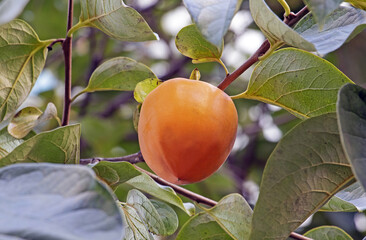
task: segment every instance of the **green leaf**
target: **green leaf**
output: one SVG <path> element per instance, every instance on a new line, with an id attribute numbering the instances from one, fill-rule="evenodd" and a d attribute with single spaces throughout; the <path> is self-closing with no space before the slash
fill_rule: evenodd
<path id="1" fill-rule="evenodd" d="M 318 53 L 322 54 L 324 55 L 337 49 L 357 33 L 358 33 L 366 27 L 366 12 L 355 8 L 342 6 L 334 11 L 325 21 L 321 29 L 319 29 L 319 26 L 316 22 L 313 14 L 309 14 L 299 21 L 299 23 L 295 26 L 294 30 L 298 32 L 301 36 L 310 42 L 313 43 Z"/>
<path id="2" fill-rule="evenodd" d="M 126 222 L 125 231 L 125 236 L 124 240 L 154 240 L 153 236 L 148 231 L 136 210 L 136 209 L 126 204 L 122 204 L 121 208 L 123 210 L 124 220 L 125 224 Z"/>
<path id="3" fill-rule="evenodd" d="M 166 205 L 162 203 L 156 202 L 155 205 L 158 206 L 161 212 L 164 213 L 164 221 L 157 210 L 152 202 L 144 195 L 139 191 L 134 189 L 129 191 L 127 198 L 127 203 L 135 209 L 139 215 L 141 219 L 145 224 L 150 232 L 154 234 L 163 236 L 170 235 L 174 233 L 178 226 L 178 218 L 173 209 Z"/>
<path id="4" fill-rule="evenodd" d="M 222 239 L 230 239 L 245 240 L 249 238 L 252 210 L 248 204 L 242 196 L 238 194 L 230 194 L 219 201 L 217 205 L 210 209 L 201 208 L 205 211 L 200 213 L 193 218 L 184 226 L 179 234 L 177 239 L 202 239 L 199 237 L 204 236 L 208 239 L 217 234 L 221 235 Z M 215 224 L 211 223 L 214 221 L 227 233 L 227 235 L 216 229 Z M 213 225 L 212 231 L 207 231 L 208 225 Z"/>
<path id="5" fill-rule="evenodd" d="M 199 63 L 205 62 L 220 61 L 223 49 L 223 45 L 220 45 L 220 47 L 217 47 L 205 39 L 201 34 L 195 24 L 184 27 L 180 30 L 176 37 L 175 42 L 177 48 L 183 55 L 193 59 L 193 62 L 196 63 L 201 62 Z"/>
<path id="6" fill-rule="evenodd" d="M 260 188 L 260 194 L 253 213 L 252 223 L 251 240 L 264 240 L 268 239 L 275 240 L 280 240 L 285 239 L 312 214 L 316 211 L 337 192 L 354 178 L 348 161 L 343 153 L 335 114 L 331 113 L 308 119 L 300 123 L 284 136 L 272 153 L 265 167 Z"/>
<path id="7" fill-rule="evenodd" d="M 134 128 L 138 133 L 138 124 L 140 116 L 140 112 L 141 110 L 142 104 L 138 104 L 133 114 L 133 122 Z"/>
<path id="8" fill-rule="evenodd" d="M 0 25 L 7 23 L 17 17 L 23 10 L 29 1 L 30 0 L 16 0 L 18 1 L 10 0 L 3 0 L 1 1 L 0 2 Z"/>
<path id="9" fill-rule="evenodd" d="M 61 127 L 51 131 L 41 133 L 24 142 L 5 157 L 0 160 L 0 167 L 16 163 L 29 162 L 48 162 L 55 163 L 78 164 L 80 156 L 80 125 L 71 125 L 69 126 Z"/>
<path id="10" fill-rule="evenodd" d="M 190 203 L 183 203 L 183 202 L 179 196 L 177 195 L 173 189 L 167 186 L 164 186 L 157 183 L 146 174 L 144 173 L 140 173 L 142 174 L 129 180 L 125 182 L 133 187 L 145 192 L 156 198 L 178 207 L 188 214 L 189 215 L 193 215 L 195 210 L 193 205 Z"/>
<path id="11" fill-rule="evenodd" d="M 175 212 L 170 206 L 163 202 L 156 200 L 153 199 L 149 201 L 153 204 L 163 222 L 165 229 L 166 235 L 172 235 L 177 229 L 179 224 L 177 215 Z"/>
<path id="12" fill-rule="evenodd" d="M 142 103 L 150 92 L 160 85 L 163 82 L 158 79 L 154 78 L 149 78 L 137 83 L 137 84 L 134 91 L 134 97 L 137 102 Z"/>
<path id="13" fill-rule="evenodd" d="M 257 100 L 280 106 L 296 116 L 303 119 L 316 116 L 327 113 L 336 111 L 336 104 L 338 91 L 344 84 L 352 82 L 346 76 L 330 63 L 310 53 L 304 51 L 291 48 L 286 48 L 275 52 L 256 66 L 252 74 L 249 84 L 248 89 L 243 93 L 232 98 L 244 98 Z"/>
<path id="14" fill-rule="evenodd" d="M 222 1 L 218 0 L 208 1 L 186 0 L 182 0 L 185 5 L 192 18 L 200 30 L 203 36 L 210 42 L 220 48 L 223 43 L 223 38 L 229 28 L 231 21 L 234 16 L 239 1 L 237 0 Z"/>
<path id="15" fill-rule="evenodd" d="M 337 111 L 339 127 L 341 135 L 342 144 L 347 157 L 351 163 L 352 169 L 356 177 L 366 191 L 366 153 L 365 149 L 366 143 L 366 90 L 359 86 L 351 84 L 346 84 L 340 91 L 337 106 Z"/>
<path id="16" fill-rule="evenodd" d="M 0 161 L 1 163 L 1 159 L 7 155 L 11 152 L 18 146 L 24 142 L 24 140 L 15 138 L 8 133 L 7 128 L 3 128 L 0 132 Z"/>
<path id="17" fill-rule="evenodd" d="M 328 201 L 328 203 L 323 206 L 320 210 L 323 211 L 348 212 L 357 212 L 357 211 L 361 212 L 365 210 L 366 210 L 366 193 L 359 182 L 356 182 L 338 193 Z"/>
<path id="18" fill-rule="evenodd" d="M 364 0 L 348 0 L 346 1 L 352 4 L 352 5 L 356 7 L 361 9 L 366 10 L 366 1 Z"/>
<path id="19" fill-rule="evenodd" d="M 69 34 L 81 27 L 92 27 L 97 28 L 113 38 L 123 41 L 137 42 L 140 41 L 157 40 L 157 36 L 153 32 L 145 20 L 137 11 L 130 7 L 126 6 L 122 0 L 112 0 L 108 1 L 100 0 L 80 0 L 81 8 L 81 14 L 79 23 L 70 30 Z"/>
<path id="20" fill-rule="evenodd" d="M 46 47 L 51 41 L 40 41 L 37 35 L 31 27 L 25 22 L 21 20 L 14 20 L 4 25 L 0 26 L 1 37 L 0 38 L 0 93 L 0 121 L 4 120 L 10 117 L 18 108 L 22 104 L 29 94 L 45 64 L 47 49 Z"/>
<path id="21" fill-rule="evenodd" d="M 86 239 L 90 240 L 111 239 L 121 239 L 123 235 L 123 223 L 119 208 L 115 202 L 116 198 L 107 186 L 97 180 L 93 171 L 84 166 L 41 163 L 28 163 L 9 166 L 0 169 L 0 210 L 1 214 L 0 223 L 0 233 L 1 239 L 46 239 Z"/>
<path id="22" fill-rule="evenodd" d="M 19 111 L 12 119 L 8 126 L 8 132 L 14 137 L 19 139 L 25 137 L 33 128 L 42 123 L 53 118 L 57 118 L 57 109 L 53 103 L 49 103 L 45 109 L 44 113 L 36 107 L 27 107 Z"/>
<path id="23" fill-rule="evenodd" d="M 124 57 L 117 57 L 105 62 L 96 69 L 93 73 L 89 81 L 89 85 L 82 92 L 106 91 L 110 90 L 123 91 L 133 91 L 138 83 L 146 79 L 151 78 L 157 78 L 153 72 L 149 68 L 143 64 L 139 63 L 132 59 Z"/>
<path id="24" fill-rule="evenodd" d="M 138 170 L 135 169 L 133 165 L 127 162 L 115 162 L 101 161 L 94 166 L 93 165 L 93 169 L 99 178 L 106 182 L 110 187 L 115 188 L 119 185 L 141 174 Z"/>
<path id="25" fill-rule="evenodd" d="M 195 240 L 233 240 L 233 238 L 229 236 L 211 216 L 205 213 L 201 212 L 191 218 L 185 223 L 180 231 L 177 236 L 176 240 L 188 240 L 186 239 Z"/>
<path id="26" fill-rule="evenodd" d="M 346 232 L 339 228 L 334 226 L 322 226 L 310 230 L 307 232 L 306 232 L 304 236 L 308 237 L 315 240 L 353 240 L 353 238 L 346 233 Z"/>
<path id="27" fill-rule="evenodd" d="M 314 15 L 316 22 L 319 23 L 319 26 L 322 27 L 326 19 L 328 20 L 326 17 L 331 14 L 334 10 L 336 10 L 343 1 L 344 0 L 320 0 L 322 1 L 316 0 L 304 0 L 309 9 Z"/>
<path id="28" fill-rule="evenodd" d="M 278 42 L 283 42 L 288 45 L 300 48 L 309 51 L 316 51 L 314 45 L 306 40 L 291 28 L 281 21 L 272 11 L 267 5 L 264 0 L 250 0 L 250 10 L 254 20 L 265 36 L 267 37 L 271 44 Z"/>

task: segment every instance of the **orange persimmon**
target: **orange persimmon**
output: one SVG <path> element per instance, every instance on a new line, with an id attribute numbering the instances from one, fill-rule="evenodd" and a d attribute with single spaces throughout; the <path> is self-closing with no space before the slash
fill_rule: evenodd
<path id="1" fill-rule="evenodd" d="M 162 83 L 147 96 L 142 105 L 138 127 L 138 135 L 141 152 L 148 166 L 160 177 L 172 183 L 179 184 L 186 184 L 200 181 L 211 175 L 224 163 L 232 148 L 235 140 L 238 120 L 236 108 L 232 100 L 225 92 L 206 82 L 181 78 L 175 78 Z"/>

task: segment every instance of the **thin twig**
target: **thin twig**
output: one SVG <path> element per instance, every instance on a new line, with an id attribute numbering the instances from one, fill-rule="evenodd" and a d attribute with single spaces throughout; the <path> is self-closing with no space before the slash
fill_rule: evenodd
<path id="1" fill-rule="evenodd" d="M 235 80 L 243 73 L 254 64 L 259 60 L 259 57 L 266 53 L 269 48 L 270 48 L 270 44 L 268 40 L 265 40 L 256 52 L 245 62 L 236 70 L 231 74 L 227 75 L 226 77 L 218 86 L 219 89 L 224 90 Z M 286 17 L 285 16 L 284 23 L 285 23 L 289 26 L 293 26 L 295 24 L 310 11 L 308 9 L 306 6 L 300 10 L 297 14 L 293 14 L 293 13 Z"/>
<path id="2" fill-rule="evenodd" d="M 309 238 L 295 232 L 291 232 L 290 237 L 297 240 L 314 240 L 310 238 Z"/>
<path id="3" fill-rule="evenodd" d="M 60 43 L 63 44 L 63 43 L 65 39 L 61 38 L 57 39 L 55 39 L 52 43 L 47 46 L 47 48 L 50 52 L 51 51 L 53 47 L 56 43 Z"/>
<path id="4" fill-rule="evenodd" d="M 82 165 L 93 164 L 101 161 L 116 162 L 128 162 L 132 164 L 135 164 L 140 162 L 144 162 L 141 152 L 137 152 L 139 153 L 136 153 L 120 157 L 110 158 L 100 158 L 96 157 L 94 158 L 80 159 L 80 164 Z"/>
<path id="5" fill-rule="evenodd" d="M 69 124 L 71 105 L 71 86 L 72 84 L 71 80 L 72 76 L 72 36 L 67 36 L 64 42 L 63 43 L 63 48 L 65 63 L 65 87 L 64 106 L 62 124 L 64 126 Z M 73 0 L 69 0 L 68 6 L 67 27 L 67 32 L 69 31 L 73 24 Z"/>

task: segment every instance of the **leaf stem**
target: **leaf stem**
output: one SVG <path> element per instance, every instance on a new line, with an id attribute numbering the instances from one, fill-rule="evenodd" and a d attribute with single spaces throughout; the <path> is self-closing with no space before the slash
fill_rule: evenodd
<path id="1" fill-rule="evenodd" d="M 218 86 L 219 89 L 224 90 L 235 80 L 243 73 L 258 61 L 260 56 L 261 56 L 266 53 L 269 48 L 270 48 L 270 44 L 268 40 L 265 40 L 255 53 L 245 62 L 237 69 L 232 73 L 227 75 L 225 78 Z M 305 7 L 301 9 L 298 13 L 289 15 L 284 19 L 284 23 L 291 27 L 295 24 L 303 17 L 309 12 L 309 11 L 306 5 Z"/>
<path id="2" fill-rule="evenodd" d="M 53 47 L 56 43 L 61 43 L 62 45 L 65 39 L 64 38 L 60 38 L 58 39 L 52 39 L 52 41 L 47 47 L 48 50 L 51 51 Z"/>
<path id="3" fill-rule="evenodd" d="M 72 75 L 72 36 L 67 36 L 63 43 L 63 48 L 65 64 L 65 87 L 64 106 L 62 123 L 62 127 L 69 124 L 71 105 L 71 89 L 72 81 L 71 83 Z M 67 27 L 67 31 L 68 33 L 73 24 L 73 0 L 69 0 L 68 6 Z"/>
<path id="4" fill-rule="evenodd" d="M 277 1 L 281 4 L 285 11 L 285 17 L 289 16 L 291 14 L 291 10 L 289 6 L 285 0 L 279 0 Z"/>
<path id="5" fill-rule="evenodd" d="M 76 25 L 72 26 L 69 30 L 68 28 L 67 37 L 72 37 L 72 34 L 77 30 L 86 26 L 89 23 L 86 21 L 79 21 Z"/>
<path id="6" fill-rule="evenodd" d="M 217 61 L 224 69 L 227 76 L 229 73 L 229 72 L 226 66 L 222 60 L 221 59 L 217 59 Z"/>
<path id="7" fill-rule="evenodd" d="M 83 90 L 75 95 L 75 96 L 70 99 L 70 104 L 74 102 L 79 96 L 85 93 L 86 93 L 85 89 Z"/>

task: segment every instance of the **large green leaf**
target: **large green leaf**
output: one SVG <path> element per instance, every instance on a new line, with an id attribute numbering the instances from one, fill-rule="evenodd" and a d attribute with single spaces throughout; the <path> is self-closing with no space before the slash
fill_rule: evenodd
<path id="1" fill-rule="evenodd" d="M 175 42 L 177 49 L 184 55 L 190 58 L 192 58 L 194 63 L 209 62 L 215 61 L 219 62 L 222 54 L 223 46 L 218 47 L 214 45 L 205 39 L 201 34 L 195 24 L 184 27 L 180 30 L 176 37 Z"/>
<path id="2" fill-rule="evenodd" d="M 133 165 L 127 162 L 114 162 L 102 161 L 93 166 L 93 170 L 96 172 L 97 176 L 107 183 L 107 184 L 113 188 L 115 188 L 119 185 L 141 174 L 138 170 L 135 169 Z"/>
<path id="3" fill-rule="evenodd" d="M 357 212 L 357 211 L 361 212 L 365 210 L 366 210 L 366 193 L 363 189 L 359 182 L 356 182 L 343 190 L 339 192 L 326 203 L 320 210 L 324 211 L 347 212 Z"/>
<path id="4" fill-rule="evenodd" d="M 315 240 L 353 240 L 353 238 L 346 233 L 346 232 L 339 228 L 334 226 L 322 226 L 310 230 L 307 232 L 306 232 L 304 236 L 308 237 Z"/>
<path id="5" fill-rule="evenodd" d="M 195 210 L 193 205 L 190 203 L 183 203 L 183 202 L 179 196 L 177 195 L 173 189 L 167 186 L 163 186 L 157 183 L 146 174 L 144 173 L 140 173 L 142 174 L 129 180 L 125 183 L 130 185 L 132 185 L 131 186 L 147 193 L 154 197 L 176 206 L 183 210 L 185 212 L 189 215 L 193 215 Z"/>
<path id="6" fill-rule="evenodd" d="M 154 240 L 153 236 L 150 233 L 145 226 L 144 222 L 141 219 L 136 209 L 124 203 L 121 207 L 122 211 L 123 209 L 124 222 L 126 223 L 125 230 L 125 236 L 124 240 Z"/>
<path id="7" fill-rule="evenodd" d="M 9 166 L 0 169 L 0 235 L 2 240 L 27 239 L 47 240 L 52 239 L 96 240 L 105 239 L 121 239 L 123 235 L 123 223 L 119 208 L 115 202 L 116 198 L 106 185 L 96 180 L 94 172 L 83 166 L 42 163 L 28 163 Z"/>
<path id="8" fill-rule="evenodd" d="M 0 132 L 0 161 L 1 163 L 1 158 L 5 157 L 7 155 L 12 151 L 18 146 L 24 142 L 24 140 L 15 138 L 8 133 L 7 128 L 3 128 Z"/>
<path id="9" fill-rule="evenodd" d="M 228 235 L 213 218 L 209 215 L 205 213 L 199 213 L 191 218 L 185 223 L 177 236 L 176 240 L 188 240 L 186 239 L 195 240 L 233 240 L 233 238 Z"/>
<path id="10" fill-rule="evenodd" d="M 310 42 L 314 44 L 318 53 L 322 54 L 326 54 L 333 51 L 337 49 L 341 46 L 351 37 L 352 37 L 366 27 L 366 12 L 361 10 L 350 7 L 342 6 L 336 10 L 326 19 L 324 24 L 320 30 L 318 25 L 315 20 L 313 14 L 308 14 L 295 26 L 294 30 L 301 34 L 301 36 Z"/>
<path id="11" fill-rule="evenodd" d="M 12 20 L 18 16 L 23 10 L 29 1 L 30 0 L 16 0 L 18 1 L 10 0 L 0 0 L 0 25 L 4 24 Z"/>
<path id="12" fill-rule="evenodd" d="M 249 238 L 251 222 L 252 210 L 248 204 L 242 196 L 238 194 L 231 194 L 220 200 L 216 206 L 210 209 L 203 209 L 204 211 L 200 213 L 193 218 L 184 226 L 179 234 L 177 239 L 202 239 L 199 237 L 205 236 L 207 240 L 215 236 L 213 235 L 219 234 L 221 238 L 218 239 L 230 239 L 245 240 Z M 216 228 L 214 222 L 215 222 L 228 234 L 224 234 Z M 213 226 L 212 230 L 207 231 L 208 225 Z"/>
<path id="13" fill-rule="evenodd" d="M 239 1 L 240 4 L 242 0 L 228 0 L 224 1 L 220 0 L 212 0 L 208 1 L 196 0 L 183 0 L 186 7 L 192 18 L 200 30 L 203 36 L 210 42 L 220 48 L 223 43 L 223 38 L 229 28 L 231 21 L 234 15 Z"/>
<path id="14" fill-rule="evenodd" d="M 152 202 L 144 195 L 139 191 L 135 189 L 129 191 L 127 198 L 127 203 L 135 209 L 139 215 L 141 219 L 145 224 L 150 232 L 154 234 L 164 236 L 173 234 L 176 230 L 178 226 L 178 218 L 176 214 L 172 208 L 165 204 L 161 202 L 156 201 Z M 161 216 L 160 213 L 165 214 Z"/>
<path id="15" fill-rule="evenodd" d="M 80 125 L 71 125 L 69 126 L 61 127 L 51 131 L 41 133 L 24 142 L 5 157 L 0 160 L 0 167 L 16 163 L 31 162 L 43 162 L 60 163 L 75 164 L 79 163 L 80 153 Z"/>
<path id="16" fill-rule="evenodd" d="M 350 165 L 343 152 L 337 125 L 337 119 L 335 114 L 331 113 L 308 119 L 302 122 L 295 127 L 287 134 L 282 139 L 278 144 L 269 158 L 265 167 L 261 184 L 259 197 L 253 212 L 251 237 L 250 240 L 281 240 L 285 239 L 312 214 L 316 211 L 337 192 L 354 178 Z"/>
<path id="17" fill-rule="evenodd" d="M 139 63 L 132 59 L 124 57 L 117 57 L 105 62 L 96 69 L 93 73 L 89 81 L 89 85 L 82 91 L 85 92 L 104 91 L 108 90 L 129 91 L 133 91 L 135 88 L 137 83 L 146 79 L 151 78 L 155 79 L 157 78 L 153 72 L 149 68 L 143 64 Z"/>
<path id="18" fill-rule="evenodd" d="M 316 0 L 303 0 L 314 15 L 316 22 L 321 23 L 318 25 L 322 26 L 327 16 L 331 14 L 334 10 L 336 10 L 343 1 L 344 0 L 320 0 L 322 1 Z"/>
<path id="19" fill-rule="evenodd" d="M 341 135 L 342 145 L 351 164 L 356 177 L 366 191 L 366 153 L 365 149 L 366 143 L 366 90 L 359 86 L 351 84 L 348 84 L 342 88 L 339 93 L 339 97 L 337 105 L 337 111 L 339 127 Z"/>
<path id="20" fill-rule="evenodd" d="M 0 26 L 1 37 L 0 38 L 0 121 L 4 120 L 10 117 L 24 101 L 29 94 L 38 77 L 44 66 L 47 52 L 47 46 L 51 41 L 40 41 L 37 35 L 31 27 L 25 22 L 21 20 L 14 20 L 4 25 Z"/>
<path id="21" fill-rule="evenodd" d="M 81 14 L 79 23 L 70 30 L 72 32 L 81 27 L 93 27 L 97 28 L 113 38 L 123 41 L 129 41 L 134 42 L 139 41 L 156 40 L 157 36 L 152 31 L 147 23 L 141 15 L 137 11 L 130 7 L 126 6 L 122 0 L 111 0 L 107 1 L 101 0 L 81 0 Z"/>
<path id="22" fill-rule="evenodd" d="M 287 110 L 291 113 L 300 118 L 305 118 L 312 117 L 327 113 L 336 111 L 336 104 L 338 91 L 344 84 L 352 82 L 346 76 L 330 63 L 310 53 L 301 50 L 290 48 L 286 48 L 276 52 L 258 64 L 254 70 L 250 80 L 248 88 L 245 92 L 233 97 L 236 98 L 242 98 L 253 99 L 277 105 Z"/>
<path id="23" fill-rule="evenodd" d="M 291 46 L 293 46 L 309 51 L 314 51 L 316 50 L 313 44 L 309 42 L 302 37 L 296 32 L 280 20 L 272 11 L 267 5 L 264 0 L 250 0 L 250 10 L 254 20 L 258 26 L 266 36 L 271 43 L 279 42 L 283 42 Z"/>

